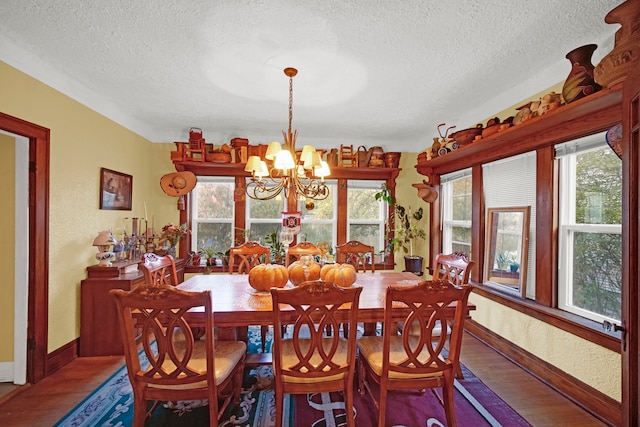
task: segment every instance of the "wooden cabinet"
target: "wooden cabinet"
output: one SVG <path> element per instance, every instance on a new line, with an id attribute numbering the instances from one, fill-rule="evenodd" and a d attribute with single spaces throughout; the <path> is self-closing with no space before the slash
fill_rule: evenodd
<path id="1" fill-rule="evenodd" d="M 108 292 L 112 289 L 130 290 L 144 282 L 143 273 L 137 270 L 126 274 L 124 270 L 132 263 L 126 263 L 110 267 L 103 267 L 91 266 L 87 268 L 88 277 L 81 281 L 81 312 L 79 356 L 92 356 L 123 355 L 123 348 L 116 313 L 115 304 Z M 184 260 L 178 258 L 176 265 L 179 282 L 184 281 Z"/>

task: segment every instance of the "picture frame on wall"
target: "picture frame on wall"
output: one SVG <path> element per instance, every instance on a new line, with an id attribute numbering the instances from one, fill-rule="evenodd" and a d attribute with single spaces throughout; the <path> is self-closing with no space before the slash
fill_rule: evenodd
<path id="1" fill-rule="evenodd" d="M 104 168 L 101 168 L 100 177 L 100 209 L 107 210 L 132 210 L 132 181 L 133 177 L 130 175 Z"/>

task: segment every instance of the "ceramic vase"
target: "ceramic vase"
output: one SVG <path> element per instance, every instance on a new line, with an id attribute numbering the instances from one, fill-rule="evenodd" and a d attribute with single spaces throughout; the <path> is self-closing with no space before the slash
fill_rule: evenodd
<path id="1" fill-rule="evenodd" d="M 594 81 L 594 67 L 591 61 L 593 53 L 597 47 L 596 43 L 575 48 L 565 56 L 571 63 L 571 70 L 563 86 L 562 95 L 567 104 L 601 90 L 601 86 Z"/>
<path id="2" fill-rule="evenodd" d="M 613 50 L 601 60 L 594 70 L 595 81 L 599 84 L 608 88 L 623 81 L 638 65 L 638 58 L 640 55 L 640 2 L 629 0 L 612 9 L 605 17 L 605 22 L 609 24 L 614 24 L 619 23 L 622 27 L 615 33 L 615 41 Z"/>

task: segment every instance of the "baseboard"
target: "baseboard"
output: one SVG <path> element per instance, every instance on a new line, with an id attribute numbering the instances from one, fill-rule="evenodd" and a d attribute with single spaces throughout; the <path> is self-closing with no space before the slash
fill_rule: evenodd
<path id="1" fill-rule="evenodd" d="M 78 357 L 78 348 L 79 340 L 78 338 L 55 350 L 47 355 L 46 376 L 49 376 Z"/>
<path id="2" fill-rule="evenodd" d="M 545 361 L 521 348 L 471 319 L 466 319 L 465 324 L 465 330 L 483 342 L 514 363 L 604 422 L 613 426 L 620 425 L 622 412 L 621 404 L 615 400 Z"/>
<path id="3" fill-rule="evenodd" d="M 0 362 L 0 382 L 13 382 L 14 380 L 14 362 L 10 361 L 12 362 Z"/>

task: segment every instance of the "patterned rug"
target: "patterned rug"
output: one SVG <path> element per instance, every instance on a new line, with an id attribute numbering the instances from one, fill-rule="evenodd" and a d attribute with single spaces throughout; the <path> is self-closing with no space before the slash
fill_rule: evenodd
<path id="1" fill-rule="evenodd" d="M 124 366 L 54 425 L 62 427 L 72 426 L 79 427 L 97 426 L 110 427 L 130 426 L 133 415 L 133 397 L 126 371 Z M 456 382 L 455 406 L 458 426 L 530 426 L 526 421 L 463 366 L 464 379 Z M 274 408 L 273 373 L 270 365 L 246 368 L 240 405 L 228 409 L 218 426 L 270 427 L 274 425 L 275 412 Z M 303 426 L 328 427 L 345 425 L 344 403 L 340 393 L 316 393 L 307 395 L 285 396 L 285 425 L 293 427 Z M 387 425 L 409 427 L 442 426 L 446 425 L 443 408 L 433 394 L 428 391 L 423 395 L 413 392 L 393 392 L 388 395 Z M 147 421 L 146 426 L 208 426 L 208 409 L 206 401 L 191 401 L 159 405 Z M 360 397 L 355 391 L 355 406 L 356 426 L 372 426 L 377 424 L 377 412 L 369 396 Z M 259 328 L 250 332 L 249 351 L 259 352 Z"/>

